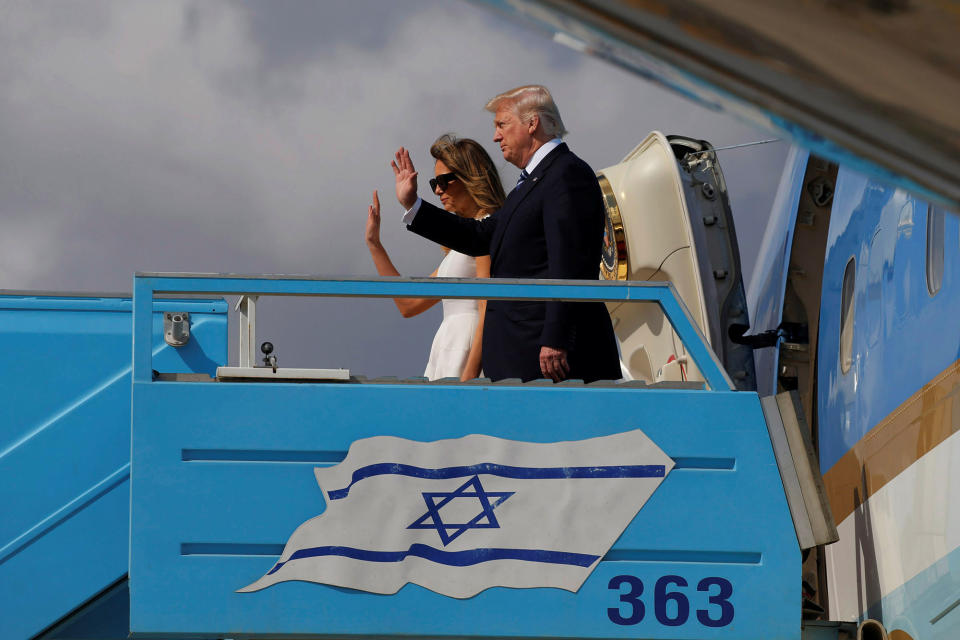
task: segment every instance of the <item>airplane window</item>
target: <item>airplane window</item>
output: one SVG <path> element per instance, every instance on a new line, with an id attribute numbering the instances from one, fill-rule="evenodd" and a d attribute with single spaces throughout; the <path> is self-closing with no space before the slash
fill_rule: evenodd
<path id="1" fill-rule="evenodd" d="M 926 269 L 927 287 L 930 295 L 934 295 L 941 289 L 944 267 L 944 229 L 945 217 L 944 210 L 928 205 L 927 222 Z"/>
<path id="2" fill-rule="evenodd" d="M 855 262 L 855 258 L 851 257 L 846 266 L 843 278 L 841 297 L 840 365 L 842 373 L 846 374 L 850 369 L 852 364 L 852 353 L 854 318 Z"/>

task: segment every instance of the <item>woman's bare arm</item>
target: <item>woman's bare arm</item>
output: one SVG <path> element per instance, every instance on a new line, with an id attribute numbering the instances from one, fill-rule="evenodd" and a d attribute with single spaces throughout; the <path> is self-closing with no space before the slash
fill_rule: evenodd
<path id="1" fill-rule="evenodd" d="M 395 267 L 380 240 L 380 204 L 376 189 L 373 193 L 373 203 L 368 208 L 368 217 L 365 232 L 365 239 L 376 269 L 380 276 L 397 276 L 401 275 Z M 440 300 L 435 298 L 394 298 L 393 300 L 403 317 L 407 318 L 415 316 L 434 306 Z M 437 274 L 437 269 L 430 275 L 434 278 Z"/>

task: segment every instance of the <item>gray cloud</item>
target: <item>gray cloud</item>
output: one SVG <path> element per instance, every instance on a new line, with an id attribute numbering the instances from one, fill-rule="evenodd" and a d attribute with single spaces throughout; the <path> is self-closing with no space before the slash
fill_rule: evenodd
<path id="1" fill-rule="evenodd" d="M 402 272 L 412 275 L 431 273 L 441 256 L 435 248 L 402 229 L 392 194 L 391 153 L 401 145 L 409 146 L 423 175 L 432 172 L 428 144 L 447 130 L 482 141 L 495 158 L 490 117 L 481 107 L 489 96 L 520 83 L 541 82 L 552 88 L 570 129 L 569 144 L 597 169 L 614 164 L 652 129 L 709 139 L 717 146 L 767 137 L 761 131 L 684 101 L 622 71 L 572 52 L 540 35 L 503 23 L 502 18 L 469 4 L 422 0 L 414 3 L 93 2 L 79 10 L 69 3 L 38 2 L 7 4 L 0 25 L 0 217 L 0 288 L 126 290 L 136 270 L 353 274 L 374 274 L 361 237 L 371 189 L 379 189 L 385 206 L 384 241 Z M 261 336 L 273 338 L 284 365 L 347 366 L 366 373 L 419 374 L 440 315 L 403 321 L 388 302 L 270 301 L 261 308 Z M 745 267 L 750 267 L 783 161 L 785 144 L 726 153 L 721 157 L 737 219 Z M 502 162 L 505 183 L 513 183 L 517 170 Z"/>
<path id="2" fill-rule="evenodd" d="M 406 0 L 402 2 L 384 2 L 380 0 L 352 0 L 348 2 L 318 2 L 311 0 L 274 0 L 268 3 L 232 2 L 233 6 L 246 14 L 251 44 L 260 49 L 262 65 L 270 70 L 281 67 L 310 65 L 317 59 L 328 55 L 335 46 L 347 44 L 363 49 L 376 50 L 384 47 L 390 39 L 396 24 L 402 22 L 406 16 L 421 14 L 438 8 L 437 4 L 428 0 Z M 196 5 L 189 10 L 199 17 L 205 5 Z"/>

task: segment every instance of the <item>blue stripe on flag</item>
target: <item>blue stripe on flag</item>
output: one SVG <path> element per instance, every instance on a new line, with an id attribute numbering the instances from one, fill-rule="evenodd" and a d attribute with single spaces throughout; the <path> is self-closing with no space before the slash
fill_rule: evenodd
<path id="1" fill-rule="evenodd" d="M 328 492 L 329 500 L 335 500 L 345 498 L 354 484 L 364 479 L 374 476 L 388 474 L 402 475 L 426 479 L 446 479 L 483 474 L 516 479 L 578 479 L 619 478 L 648 478 L 665 477 L 665 465 L 638 465 L 571 467 L 548 467 L 540 468 L 518 467 L 489 463 L 431 469 L 396 463 L 380 463 L 359 468 L 353 473 L 350 485 L 344 488 Z"/>
<path id="2" fill-rule="evenodd" d="M 272 575 L 288 562 L 300 559 L 325 556 L 339 556 L 373 562 L 400 562 L 409 557 L 419 557 L 444 565 L 462 567 L 489 561 L 503 559 L 590 567 L 600 556 L 568 552 L 541 550 L 484 548 L 452 552 L 440 550 L 423 544 L 414 544 L 406 551 L 372 551 L 340 546 L 325 546 L 302 549 L 293 553 L 287 561 L 279 562 L 266 574 Z"/>

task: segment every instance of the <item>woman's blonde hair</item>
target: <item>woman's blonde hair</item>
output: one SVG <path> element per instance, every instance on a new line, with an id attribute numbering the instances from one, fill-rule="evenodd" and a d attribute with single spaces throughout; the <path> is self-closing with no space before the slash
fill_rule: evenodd
<path id="1" fill-rule="evenodd" d="M 432 157 L 442 162 L 459 178 L 469 194 L 483 213 L 490 214 L 501 207 L 505 199 L 505 193 L 501 183 L 498 171 L 491 158 L 482 146 L 474 140 L 467 138 L 458 138 L 452 134 L 443 134 L 431 145 L 430 152 Z"/>

